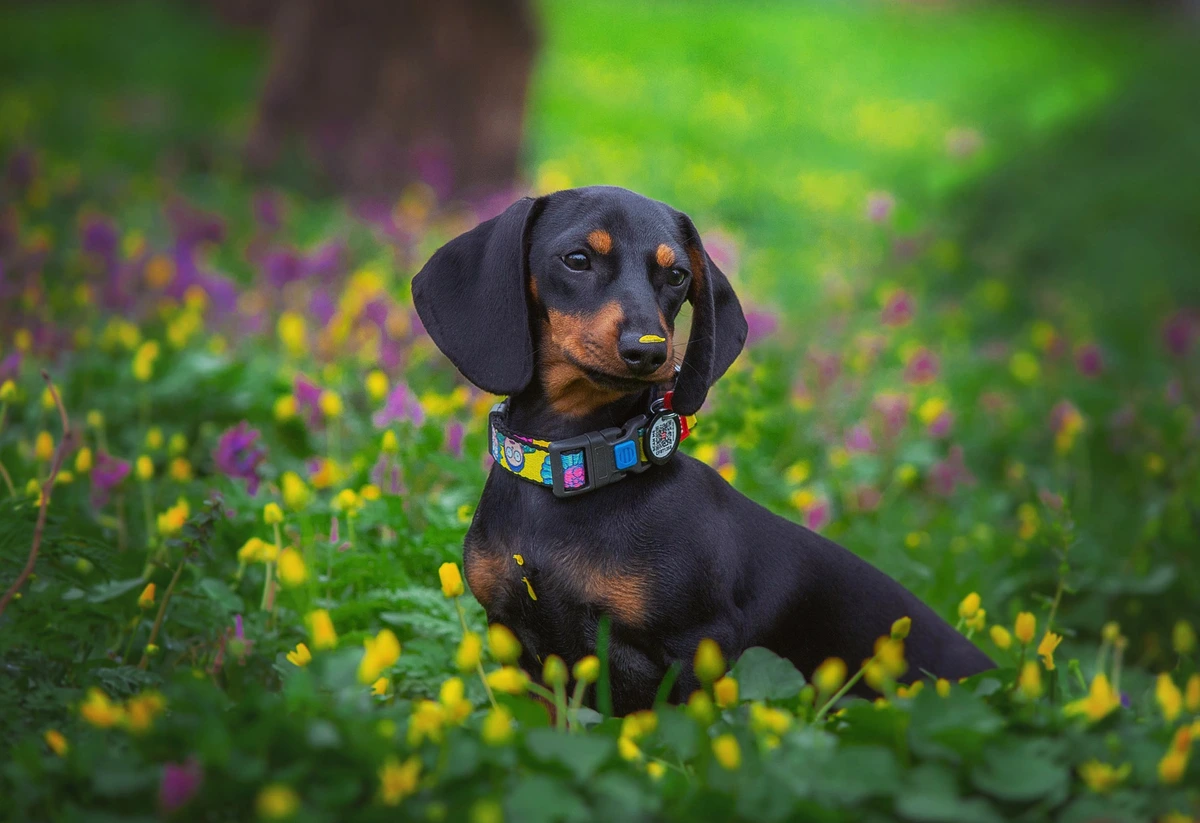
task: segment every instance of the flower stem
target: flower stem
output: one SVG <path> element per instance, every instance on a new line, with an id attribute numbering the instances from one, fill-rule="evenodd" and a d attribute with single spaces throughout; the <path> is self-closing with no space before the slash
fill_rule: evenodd
<path id="1" fill-rule="evenodd" d="M 494 709 L 498 710 L 499 707 L 494 695 L 487 681 L 481 659 L 476 664 L 477 673 L 483 685 L 489 701 Z M 460 596 L 455 596 L 454 601 L 463 631 L 465 636 L 469 631 L 466 623 L 464 610 L 461 604 Z"/>
<path id="2" fill-rule="evenodd" d="M 849 692 L 852 687 L 864 676 L 867 666 L 876 659 L 873 657 L 865 664 L 823 705 L 814 718 L 814 722 L 818 722 L 826 715 L 830 708 Z"/>
<path id="3" fill-rule="evenodd" d="M 149 638 L 138 665 L 138 669 L 147 669 L 149 657 L 147 651 L 155 642 L 165 616 L 165 612 L 171 597 L 186 564 L 186 559 L 182 559 L 179 564 L 164 594 Z"/>

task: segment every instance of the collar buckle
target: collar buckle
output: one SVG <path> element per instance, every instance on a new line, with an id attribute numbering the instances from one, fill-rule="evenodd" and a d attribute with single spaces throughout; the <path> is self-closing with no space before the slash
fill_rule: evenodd
<path id="1" fill-rule="evenodd" d="M 640 432 L 648 421 L 647 415 L 638 415 L 630 420 L 622 427 L 612 427 L 566 439 L 550 442 L 549 457 L 553 494 L 560 498 L 571 497 L 606 486 L 624 478 L 627 474 L 644 472 L 652 464 L 642 459 L 639 450 Z M 632 462 L 620 467 L 616 450 L 619 445 L 627 455 L 632 450 Z"/>

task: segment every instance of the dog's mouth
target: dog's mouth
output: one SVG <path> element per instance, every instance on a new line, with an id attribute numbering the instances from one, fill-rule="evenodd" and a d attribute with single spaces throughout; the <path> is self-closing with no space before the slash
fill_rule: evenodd
<path id="1" fill-rule="evenodd" d="M 564 356 L 588 381 L 603 389 L 625 394 L 637 392 L 643 390 L 646 386 L 663 382 L 662 378 L 657 372 L 649 375 L 641 376 L 630 374 L 618 374 L 586 364 L 572 356 L 570 352 L 564 351 Z"/>

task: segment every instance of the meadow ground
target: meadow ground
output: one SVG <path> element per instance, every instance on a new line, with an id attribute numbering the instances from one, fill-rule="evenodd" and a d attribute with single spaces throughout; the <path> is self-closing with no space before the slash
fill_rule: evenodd
<path id="1" fill-rule="evenodd" d="M 995 657 L 1002 669 L 965 683 L 895 688 L 903 639 L 883 640 L 873 661 L 830 662 L 811 683 L 770 655 L 747 655 L 687 706 L 620 720 L 580 708 L 559 731 L 525 692 L 576 704 L 554 666 L 524 684 L 502 636 L 485 638 L 482 611 L 450 571 L 486 474 L 484 416 L 494 399 L 464 385 L 414 321 L 407 282 L 435 247 L 474 220 L 415 186 L 391 205 L 355 208 L 327 195 L 296 159 L 271 184 L 245 178 L 237 165 L 264 52 L 256 35 L 223 31 L 189 7 L 135 2 L 6 6 L 0 21 L 0 535 L 0 587 L 17 579 L 35 540 L 44 481 L 55 475 L 35 572 L 0 609 L 0 785 L 10 819 L 387 819 L 400 812 L 429 820 L 698 819 L 1182 821 L 1200 813 L 1200 767 L 1190 760 L 1200 716 L 1195 625 L 1200 625 L 1200 310 L 1200 112 L 1189 102 L 1199 61 L 1193 32 L 1141 18 L 989 6 L 964 10 L 832 3 L 567 3 L 543 3 L 545 45 L 532 94 L 527 169 L 534 192 L 595 183 L 625 185 L 689 211 L 744 300 L 753 328 L 748 350 L 714 392 L 687 447 L 752 498 L 843 543 L 911 588 Z M 859 667 L 887 696 L 877 703 L 835 701 Z M 50 373 L 75 437 L 39 376 Z"/>

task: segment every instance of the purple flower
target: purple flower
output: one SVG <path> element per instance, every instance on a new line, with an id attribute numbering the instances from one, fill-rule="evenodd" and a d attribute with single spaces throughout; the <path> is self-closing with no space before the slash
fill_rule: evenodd
<path id="1" fill-rule="evenodd" d="M 257 445 L 260 435 L 259 431 L 251 429 L 245 420 L 223 433 L 214 452 L 214 461 L 220 471 L 229 477 L 247 480 L 247 489 L 252 496 L 256 494 L 261 479 L 258 472 L 260 465 L 266 460 L 266 450 Z"/>
<path id="2" fill-rule="evenodd" d="M 107 504 L 111 491 L 125 479 L 130 473 L 130 463 L 113 457 L 104 451 L 98 451 L 95 460 L 91 473 L 92 501 L 93 505 L 98 508 Z"/>
<path id="3" fill-rule="evenodd" d="M 1193 312 L 1187 309 L 1181 309 L 1172 314 L 1167 320 L 1163 328 L 1163 341 L 1168 351 L 1174 356 L 1183 357 L 1187 355 L 1197 334 L 1197 323 Z"/>
<path id="4" fill-rule="evenodd" d="M 882 500 L 882 495 L 880 491 L 874 487 L 869 485 L 862 485 L 857 488 L 855 492 L 855 500 L 857 508 L 860 512 L 873 512 L 878 508 Z"/>
<path id="5" fill-rule="evenodd" d="M 371 482 L 378 487 L 385 493 L 391 495 L 401 495 L 404 491 L 400 466 L 392 461 L 389 455 L 381 454 L 371 472 Z"/>
<path id="6" fill-rule="evenodd" d="M 100 215 L 90 215 L 83 220 L 80 231 L 80 241 L 82 249 L 85 253 L 109 259 L 116 253 L 118 242 L 118 231 L 112 220 Z"/>
<path id="7" fill-rule="evenodd" d="M 822 496 L 815 501 L 804 513 L 804 523 L 806 527 L 813 531 L 820 531 L 832 521 L 832 511 L 828 498 Z"/>
<path id="8" fill-rule="evenodd" d="M 34 150 L 23 148 L 14 152 L 9 160 L 7 168 L 7 181 L 15 190 L 23 192 L 32 184 L 38 173 L 38 158 Z"/>
<path id="9" fill-rule="evenodd" d="M 1087 343 L 1080 346 L 1076 352 L 1076 365 L 1078 370 L 1083 376 L 1091 378 L 1099 376 L 1104 370 L 1104 363 L 1102 354 L 1098 345 L 1094 343 Z"/>
<path id="10" fill-rule="evenodd" d="M 293 248 L 276 248 L 267 252 L 262 263 L 262 267 L 267 283 L 275 289 L 280 289 L 293 282 L 300 280 L 304 275 L 303 262 L 299 254 Z"/>
<path id="11" fill-rule="evenodd" d="M 168 763 L 164 764 L 159 791 L 158 805 L 164 814 L 171 814 L 187 804 L 197 793 L 203 781 L 203 768 L 194 756 L 190 756 L 184 763 Z"/>
<path id="12" fill-rule="evenodd" d="M 866 209 L 866 215 L 869 220 L 876 223 L 884 223 L 890 218 L 895 206 L 895 198 L 888 192 L 877 191 L 868 194 Z"/>
<path id="13" fill-rule="evenodd" d="M 320 425 L 322 417 L 319 407 L 319 399 L 322 392 L 320 387 L 302 374 L 297 373 L 293 381 L 293 394 L 299 413 L 307 416 L 307 425 L 311 428 Z"/>
<path id="14" fill-rule="evenodd" d="M 399 381 L 386 398 L 384 408 L 372 416 L 375 427 L 383 430 L 396 421 L 411 420 L 414 425 L 421 425 L 424 421 L 424 412 L 416 395 L 410 391 L 405 383 Z"/>
<path id="15" fill-rule="evenodd" d="M 848 451 L 853 452 L 863 452 L 868 453 L 874 451 L 875 445 L 870 430 L 866 424 L 860 422 L 852 427 L 845 435 L 845 446 Z"/>
<path id="16" fill-rule="evenodd" d="M 253 198 L 253 212 L 256 220 L 263 229 L 273 232 L 281 227 L 282 219 L 283 199 L 277 191 L 265 190 L 255 194 Z"/>
<path id="17" fill-rule="evenodd" d="M 954 417 L 952 413 L 948 410 L 944 410 L 931 422 L 928 425 L 926 430 L 928 435 L 933 438 L 940 439 L 949 435 L 953 427 Z"/>
<path id="18" fill-rule="evenodd" d="M 930 482 L 932 489 L 936 494 L 946 497 L 952 495 L 959 485 L 972 485 L 976 482 L 974 477 L 965 465 L 962 446 L 956 445 L 951 447 L 948 456 L 931 467 L 929 474 Z"/>
<path id="19" fill-rule="evenodd" d="M 13 351 L 0 361 L 0 383 L 10 379 L 15 379 L 19 373 L 22 360 L 22 355 L 20 351 Z"/>
<path id="20" fill-rule="evenodd" d="M 748 328 L 745 346 L 751 346 L 778 330 L 778 320 L 775 314 L 769 312 L 757 310 L 751 310 L 744 313 Z"/>
<path id="21" fill-rule="evenodd" d="M 927 348 L 921 347 L 909 360 L 905 370 L 905 379 L 911 383 L 918 384 L 927 384 L 936 379 L 940 370 L 938 357 Z"/>
<path id="22" fill-rule="evenodd" d="M 883 430 L 886 437 L 890 439 L 896 437 L 906 426 L 910 410 L 911 402 L 909 396 L 905 394 L 890 392 L 884 392 L 876 396 L 872 404 L 873 408 L 883 417 Z"/>
<path id="23" fill-rule="evenodd" d="M 913 297 L 903 290 L 896 290 L 889 298 L 882 312 L 882 320 L 885 325 L 897 327 L 905 325 L 912 320 L 914 309 Z"/>
<path id="24" fill-rule="evenodd" d="M 462 423 L 457 421 L 452 421 L 447 426 L 445 430 L 445 448 L 457 458 L 461 458 L 463 450 L 463 441 L 465 433 L 465 429 Z"/>
<path id="25" fill-rule="evenodd" d="M 312 276 L 321 281 L 326 281 L 335 275 L 341 272 L 344 267 L 343 256 L 345 249 L 343 243 L 335 240 L 327 242 L 318 247 L 307 256 L 303 262 L 306 275 Z"/>
<path id="26" fill-rule="evenodd" d="M 225 235 L 225 222 L 218 214 L 203 211 L 181 199 L 177 199 L 166 207 L 167 218 L 172 227 L 178 246 L 189 250 L 204 242 L 221 242 Z"/>

